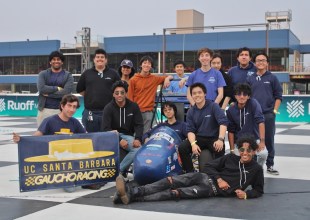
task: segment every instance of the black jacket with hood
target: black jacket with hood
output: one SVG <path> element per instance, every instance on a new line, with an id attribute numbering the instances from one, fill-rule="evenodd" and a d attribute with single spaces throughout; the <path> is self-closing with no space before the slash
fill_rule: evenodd
<path id="1" fill-rule="evenodd" d="M 109 104 L 107 104 L 103 111 L 102 130 L 105 131 L 117 130 L 120 133 L 127 135 L 133 136 L 137 139 L 142 143 L 143 130 L 143 122 L 142 115 L 139 108 L 137 104 L 133 102 L 126 98 L 126 103 L 124 107 L 119 107 L 113 98 Z"/>
<path id="2" fill-rule="evenodd" d="M 227 155 L 209 162 L 204 166 L 203 172 L 213 179 L 214 183 L 217 183 L 217 179 L 221 178 L 227 182 L 230 186 L 227 190 L 223 190 L 219 188 L 217 184 L 215 184 L 218 192 L 221 196 L 236 196 L 235 190 L 240 189 L 244 191 L 246 190 L 247 198 L 256 198 L 261 196 L 264 192 L 264 177 L 262 168 L 256 161 L 252 160 L 248 163 L 240 163 L 240 157 L 233 154 L 227 154 Z M 247 190 L 246 189 L 249 185 L 253 188 Z"/>

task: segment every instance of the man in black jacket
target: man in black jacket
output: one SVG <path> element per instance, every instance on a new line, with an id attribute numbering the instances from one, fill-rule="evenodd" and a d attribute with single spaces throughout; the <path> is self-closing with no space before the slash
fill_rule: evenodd
<path id="1" fill-rule="evenodd" d="M 112 86 L 113 98 L 111 102 L 107 104 L 103 111 L 102 130 L 105 131 L 118 131 L 120 140 L 119 144 L 121 148 L 128 152 L 124 159 L 120 162 L 120 171 L 125 177 L 127 170 L 133 161 L 136 153 L 141 145 L 142 141 L 143 129 L 143 122 L 142 115 L 139 108 L 137 104 L 133 102 L 126 98 L 127 93 L 128 89 L 128 84 L 124 81 L 119 80 L 115 82 Z"/>
<path id="2" fill-rule="evenodd" d="M 264 182 L 263 169 L 256 161 L 252 159 L 258 146 L 254 138 L 250 137 L 240 137 L 237 143 L 240 155 L 228 154 L 220 158 L 213 160 L 206 164 L 203 171 L 205 173 L 187 173 L 182 175 L 169 177 L 144 186 L 134 187 L 130 187 L 129 184 L 126 184 L 122 176 L 117 176 L 116 183 L 117 193 L 114 195 L 120 198 L 114 198 L 113 201 L 122 201 L 122 203 L 127 204 L 134 201 L 155 201 L 177 199 L 190 199 L 211 197 L 218 196 L 223 196 L 227 197 L 231 196 L 235 196 L 240 199 L 256 198 L 261 196 L 264 192 L 263 190 Z M 250 185 L 253 187 L 248 190 L 244 190 Z"/>
<path id="3" fill-rule="evenodd" d="M 106 51 L 100 48 L 95 51 L 94 60 L 93 58 L 94 66 L 84 72 L 83 72 L 77 84 L 76 91 L 81 94 L 84 98 L 84 110 L 82 114 L 82 122 L 85 128 L 88 133 L 93 132 L 99 132 L 102 122 L 102 116 L 104 107 L 112 100 L 112 92 L 111 87 L 116 81 L 120 80 L 120 75 L 113 69 L 108 67 L 107 63 L 108 59 Z"/>

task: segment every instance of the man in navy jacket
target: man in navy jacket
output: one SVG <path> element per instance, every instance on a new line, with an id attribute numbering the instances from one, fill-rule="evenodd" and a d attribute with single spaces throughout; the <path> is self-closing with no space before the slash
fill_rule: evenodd
<path id="1" fill-rule="evenodd" d="M 246 134 L 251 135 L 259 142 L 259 146 L 257 150 L 257 162 L 263 167 L 266 161 L 268 153 L 265 146 L 265 123 L 264 116 L 262 112 L 260 104 L 256 100 L 251 98 L 251 87 L 245 83 L 241 83 L 236 86 L 234 90 L 235 96 L 237 102 L 233 105 L 231 105 L 227 111 L 227 117 L 229 121 L 228 130 L 228 137 L 230 148 L 231 153 L 234 153 L 238 155 L 238 151 L 235 147 L 235 144 L 239 137 Z"/>
<path id="2" fill-rule="evenodd" d="M 200 167 L 208 160 L 224 155 L 225 148 L 224 143 L 225 134 L 227 129 L 228 121 L 224 113 L 221 109 L 218 104 L 206 99 L 205 98 L 207 91 L 206 87 L 201 83 L 195 83 L 190 86 L 189 91 L 195 103 L 194 106 L 189 109 L 187 113 L 187 137 L 189 138 L 182 142 L 178 149 L 182 163 L 183 170 L 187 172 L 194 172 L 193 164 L 191 159 L 191 155 L 194 154 L 199 156 L 202 150 L 208 150 L 212 155 L 207 160 L 204 156 L 199 158 Z"/>
<path id="3" fill-rule="evenodd" d="M 278 110 L 282 100 L 282 88 L 276 76 L 269 71 L 267 71 L 268 64 L 269 62 L 269 58 L 267 54 L 263 52 L 257 54 L 254 58 L 257 70 L 256 74 L 251 76 L 246 80 L 251 87 L 252 93 L 252 98 L 254 98 L 260 103 L 265 119 L 265 129 L 266 127 L 265 136 L 265 141 L 268 152 L 268 157 L 266 162 L 267 168 L 267 173 L 275 175 L 279 175 L 279 172 L 273 168 L 274 164 L 275 149 L 274 146 L 275 126 L 275 122 L 276 114 L 278 114 Z"/>

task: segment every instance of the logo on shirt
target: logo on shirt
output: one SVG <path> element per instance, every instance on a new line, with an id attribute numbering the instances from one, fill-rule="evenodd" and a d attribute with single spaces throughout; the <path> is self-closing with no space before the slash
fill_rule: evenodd
<path id="1" fill-rule="evenodd" d="M 247 76 L 251 76 L 255 73 L 252 71 L 248 71 L 247 74 Z"/>
<path id="2" fill-rule="evenodd" d="M 270 82 L 268 81 L 263 82 L 266 84 L 270 84 Z"/>
<path id="3" fill-rule="evenodd" d="M 208 81 L 211 83 L 215 83 L 215 78 L 214 77 L 210 77 Z"/>
<path id="4" fill-rule="evenodd" d="M 204 117 L 208 118 L 212 116 L 211 115 L 207 115 Z"/>
<path id="5" fill-rule="evenodd" d="M 109 77 L 104 78 L 107 80 L 113 80 Z"/>
<path id="6" fill-rule="evenodd" d="M 126 116 L 133 116 L 133 113 L 130 113 Z"/>

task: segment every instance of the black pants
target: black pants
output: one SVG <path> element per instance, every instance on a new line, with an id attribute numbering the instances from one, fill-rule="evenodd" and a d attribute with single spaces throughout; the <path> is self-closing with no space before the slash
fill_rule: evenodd
<path id="1" fill-rule="evenodd" d="M 102 121 L 102 117 L 103 111 L 92 111 L 85 109 L 84 110 L 82 114 L 82 124 L 83 124 L 85 128 L 88 133 L 93 132 L 97 132 L 101 131 Z"/>
<path id="2" fill-rule="evenodd" d="M 189 173 L 185 174 L 176 176 L 172 176 L 172 185 L 167 178 L 158 181 L 151 184 L 148 184 L 144 186 L 137 187 L 140 193 L 140 197 L 134 199 L 137 201 L 159 201 L 177 199 L 177 198 L 184 199 L 190 199 L 212 197 L 216 195 L 212 188 L 208 175 L 204 173 Z M 180 196 L 176 197 L 172 190 L 177 190 Z"/>
<path id="3" fill-rule="evenodd" d="M 192 153 L 192 147 L 189 141 L 186 138 L 181 144 L 178 149 L 180 157 L 182 161 L 182 166 L 184 171 L 189 172 L 193 172 L 194 170 L 192 161 L 191 157 Z M 225 151 L 225 147 L 223 147 L 222 151 L 218 152 L 215 152 L 214 147 L 213 148 L 214 143 L 218 138 L 213 137 L 215 138 L 202 137 L 196 136 L 196 140 L 197 140 L 196 144 L 200 147 L 201 150 L 208 150 L 211 152 L 213 159 L 221 156 L 224 155 Z M 204 161 L 202 160 L 200 159 L 200 161 Z M 199 166 L 203 166 L 203 163 L 202 165 Z"/>

